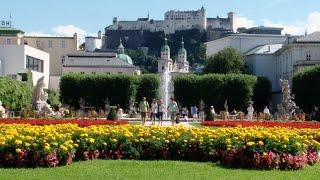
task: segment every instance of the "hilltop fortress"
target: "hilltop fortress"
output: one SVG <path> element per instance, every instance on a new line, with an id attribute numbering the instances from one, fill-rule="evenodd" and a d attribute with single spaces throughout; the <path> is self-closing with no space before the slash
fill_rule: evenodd
<path id="1" fill-rule="evenodd" d="M 206 11 L 203 7 L 199 10 L 185 11 L 179 11 L 173 10 L 167 11 L 164 15 L 164 20 L 154 20 L 149 18 L 149 14 L 146 18 L 139 18 L 135 21 L 122 21 L 117 17 L 113 17 L 113 24 L 105 28 L 106 31 L 111 30 L 147 30 L 153 32 L 163 31 L 166 34 L 175 33 L 175 31 L 193 29 L 220 29 L 225 31 L 229 31 L 236 32 L 236 17 L 234 12 L 229 12 L 227 18 L 221 18 L 218 16 L 215 18 L 207 18 Z"/>

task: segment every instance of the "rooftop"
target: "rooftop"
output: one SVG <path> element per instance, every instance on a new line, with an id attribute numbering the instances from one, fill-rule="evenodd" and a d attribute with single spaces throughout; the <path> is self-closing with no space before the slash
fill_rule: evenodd
<path id="1" fill-rule="evenodd" d="M 69 55 L 67 59 L 64 61 L 63 66 L 66 67 L 102 67 L 100 68 L 107 67 L 126 68 L 136 68 L 135 66 L 126 62 L 125 62 L 118 58 L 112 58 L 100 56 L 89 56 L 73 55 Z"/>
<path id="2" fill-rule="evenodd" d="M 25 33 L 21 30 L 14 28 L 4 27 L 0 27 L 0 36 L 8 35 L 12 35 L 23 34 Z"/>
<path id="3" fill-rule="evenodd" d="M 254 48 L 246 53 L 246 56 L 251 55 L 256 55 L 258 54 L 263 55 L 272 54 L 276 52 L 277 51 L 282 48 L 283 44 L 268 44 L 266 45 L 258 46 Z"/>
<path id="4" fill-rule="evenodd" d="M 310 34 L 296 39 L 296 42 L 299 43 L 320 43 L 320 31 L 315 31 L 317 32 L 314 32 Z"/>

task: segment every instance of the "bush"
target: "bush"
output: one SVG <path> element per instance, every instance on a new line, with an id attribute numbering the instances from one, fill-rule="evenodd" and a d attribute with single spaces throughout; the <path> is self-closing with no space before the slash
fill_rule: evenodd
<path id="1" fill-rule="evenodd" d="M 207 111 L 205 116 L 205 120 L 208 121 L 213 121 L 215 119 L 214 115 L 211 111 L 210 109 L 208 110 Z"/>
<path id="2" fill-rule="evenodd" d="M 269 105 L 269 104 L 271 100 L 271 83 L 267 78 L 263 77 L 259 77 L 258 76 L 257 81 L 254 87 L 254 93 L 252 99 L 254 103 L 255 109 L 259 112 L 263 111 L 264 107 Z"/>
<path id="3" fill-rule="evenodd" d="M 113 105 L 119 104 L 121 108 L 122 107 L 128 107 L 131 99 L 136 100 L 136 93 L 138 90 L 138 97 L 145 96 L 149 98 L 149 99 L 156 98 L 157 90 L 158 92 L 159 81 L 155 75 L 149 75 L 135 76 L 122 74 L 112 75 L 90 75 L 78 74 L 74 74 L 69 74 L 62 76 L 60 83 L 60 98 L 61 102 L 75 108 L 79 108 L 79 99 L 83 99 L 85 101 L 86 105 L 93 106 L 97 108 L 103 108 L 105 103 L 106 98 Z"/>
<path id="4" fill-rule="evenodd" d="M 117 120 L 118 119 L 116 110 L 114 109 L 116 108 L 111 108 L 111 109 L 107 117 L 108 120 Z"/>
<path id="5" fill-rule="evenodd" d="M 314 106 L 320 107 L 320 93 L 319 95 L 320 89 L 320 65 L 318 65 L 305 71 L 299 73 L 294 76 L 292 82 L 292 89 L 293 93 L 295 96 L 295 101 L 299 107 L 303 109 L 306 112 L 310 113 L 312 110 Z"/>
<path id="6" fill-rule="evenodd" d="M 146 97 L 147 100 L 150 101 L 158 96 L 158 89 L 160 85 L 160 80 L 158 75 L 154 74 L 145 74 L 147 75 L 142 75 L 137 79 L 139 79 L 138 83 L 137 90 L 136 100 L 139 101 L 143 98 L 141 97 Z"/>
<path id="7" fill-rule="evenodd" d="M 238 109 L 243 110 L 246 108 L 246 104 L 251 98 L 253 94 L 253 88 L 257 80 L 255 76 L 239 74 L 209 74 L 207 75 L 198 76 L 196 75 L 181 75 L 174 78 L 174 94 L 176 98 L 181 104 L 183 106 L 189 107 L 194 104 L 198 105 L 202 98 L 205 104 L 209 104 L 215 107 L 219 111 L 224 109 L 224 104 L 227 99 L 229 109 Z"/>
<path id="8" fill-rule="evenodd" d="M 60 94 L 59 91 L 49 90 L 47 90 L 48 95 L 48 99 L 47 101 L 54 109 L 58 110 L 61 104 L 60 100 L 60 96 L 59 98 Z"/>
<path id="9" fill-rule="evenodd" d="M 0 77 L 0 99 L 5 107 L 6 108 L 10 110 L 16 110 L 14 111 L 20 110 L 25 107 L 30 107 L 31 103 L 32 94 L 33 88 L 29 83 L 29 81 L 26 83 L 20 81 L 14 80 L 8 77 Z"/>

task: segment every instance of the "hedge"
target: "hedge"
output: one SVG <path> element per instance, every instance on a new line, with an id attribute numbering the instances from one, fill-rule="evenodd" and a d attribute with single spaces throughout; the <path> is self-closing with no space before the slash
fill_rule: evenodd
<path id="1" fill-rule="evenodd" d="M 204 101 L 207 107 L 212 105 L 218 110 L 224 110 L 224 104 L 227 99 L 229 110 L 235 109 L 239 110 L 245 110 L 247 102 L 252 98 L 253 94 L 253 90 L 255 85 L 257 81 L 256 77 L 251 75 L 235 74 L 209 74 L 200 76 L 196 75 L 181 75 L 177 76 L 174 80 L 174 93 L 175 97 L 183 107 L 184 106 L 190 107 L 192 105 L 196 105 L 198 106 L 201 99 Z"/>
<path id="2" fill-rule="evenodd" d="M 25 107 L 30 107 L 31 103 L 32 94 L 33 88 L 29 83 L 29 81 L 26 83 L 6 77 L 0 77 L 0 99 L 2 102 L 3 106 L 7 109 L 17 111 L 15 110 L 20 110 Z"/>
<path id="3" fill-rule="evenodd" d="M 292 91 L 295 96 L 295 101 L 299 107 L 303 109 L 306 112 L 310 113 L 312 110 L 314 106 L 320 107 L 320 93 L 319 95 L 320 89 L 320 65 L 318 65 L 314 67 L 306 70 L 297 74 L 293 77 L 292 84 Z"/>
<path id="4" fill-rule="evenodd" d="M 156 75 L 147 75 L 135 76 L 123 74 L 111 75 L 89 75 L 74 73 L 62 76 L 60 83 L 60 96 L 61 102 L 75 108 L 79 108 L 79 100 L 82 99 L 84 100 L 87 106 L 92 106 L 96 108 L 103 108 L 107 98 L 111 105 L 118 105 L 118 104 L 122 107 L 127 108 L 131 99 L 136 100 L 137 90 L 138 92 L 138 97 L 143 96 L 148 97 L 148 100 L 156 97 L 159 85 L 159 81 Z"/>
<path id="5" fill-rule="evenodd" d="M 143 98 L 141 97 L 146 97 L 147 100 L 150 101 L 154 98 L 158 97 L 159 92 L 160 80 L 159 76 L 155 74 L 146 74 L 138 77 L 139 80 L 137 88 L 137 91 L 136 100 L 139 101 Z"/>
<path id="6" fill-rule="evenodd" d="M 264 107 L 269 105 L 271 100 L 271 95 L 272 87 L 271 83 L 267 78 L 263 77 L 259 77 L 258 76 L 257 81 L 254 87 L 254 96 L 253 94 L 252 101 L 253 99 L 255 109 L 260 112 L 263 111 Z"/>

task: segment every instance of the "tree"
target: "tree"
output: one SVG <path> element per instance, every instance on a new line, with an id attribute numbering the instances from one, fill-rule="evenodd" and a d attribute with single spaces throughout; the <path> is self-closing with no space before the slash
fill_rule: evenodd
<path id="1" fill-rule="evenodd" d="M 225 74 L 230 73 L 243 73 L 245 70 L 245 60 L 243 55 L 235 49 L 230 47 L 224 49 L 220 51 L 215 55 L 210 57 L 206 60 L 204 69 L 204 73 L 221 73 Z"/>
<path id="2" fill-rule="evenodd" d="M 133 64 L 139 67 L 143 73 L 156 73 L 157 71 L 157 61 L 156 57 L 148 55 L 147 55 L 141 50 L 127 50 L 127 52 L 126 52 L 131 58 L 133 62 Z"/>

